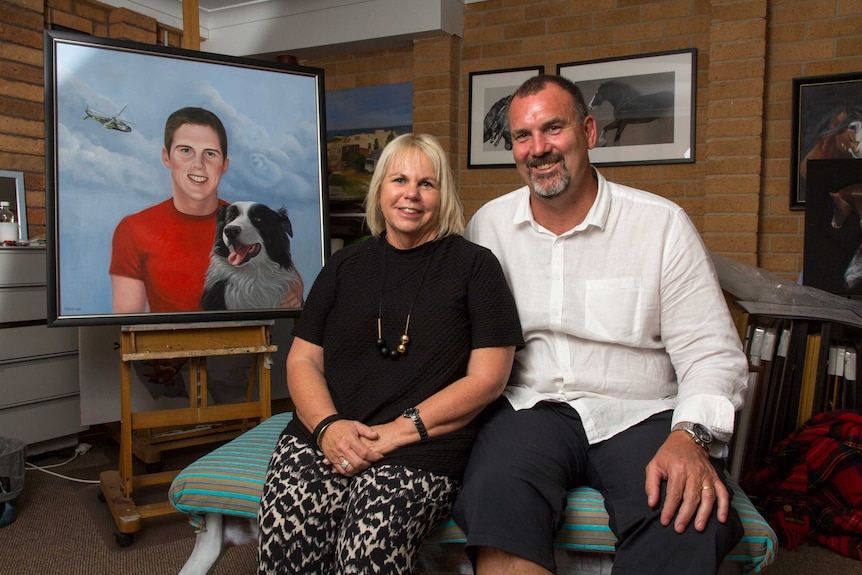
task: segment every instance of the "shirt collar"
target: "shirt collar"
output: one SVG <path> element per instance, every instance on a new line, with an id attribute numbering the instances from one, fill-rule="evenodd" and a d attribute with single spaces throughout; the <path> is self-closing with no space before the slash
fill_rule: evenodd
<path id="1" fill-rule="evenodd" d="M 597 180 L 597 196 L 584 221 L 567 233 L 585 230 L 590 227 L 595 227 L 599 229 L 604 229 L 609 216 L 611 200 L 611 195 L 607 180 L 593 166 L 593 170 Z M 535 227 L 541 227 L 535 221 L 530 206 L 530 191 L 527 185 L 518 190 L 520 197 L 513 219 L 513 225 L 528 223 Z"/>

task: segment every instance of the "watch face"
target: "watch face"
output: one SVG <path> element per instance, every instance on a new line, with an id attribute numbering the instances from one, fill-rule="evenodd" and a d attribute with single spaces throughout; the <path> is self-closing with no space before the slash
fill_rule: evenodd
<path id="1" fill-rule="evenodd" d="M 711 433 L 708 428 L 707 428 L 701 424 L 693 424 L 692 430 L 695 434 L 698 439 L 703 442 L 707 444 L 712 442 L 712 437 Z"/>
<path id="2" fill-rule="evenodd" d="M 410 407 L 412 408 L 409 408 L 403 412 L 403 416 L 410 418 L 412 418 L 418 415 L 418 409 L 414 407 Z"/>

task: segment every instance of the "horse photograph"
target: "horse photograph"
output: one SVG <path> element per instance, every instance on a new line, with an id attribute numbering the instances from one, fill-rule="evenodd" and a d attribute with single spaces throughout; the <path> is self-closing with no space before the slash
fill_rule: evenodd
<path id="1" fill-rule="evenodd" d="M 569 63 L 557 65 L 557 73 L 575 83 L 581 91 L 589 113 L 596 121 L 597 143 L 589 153 L 591 162 L 596 165 L 626 165 L 694 162 L 695 145 L 695 121 L 694 110 L 696 77 L 694 73 L 696 58 L 695 48 L 673 51 Z"/>
<path id="2" fill-rule="evenodd" d="M 622 142 L 633 144 L 650 144 L 673 142 L 674 97 L 673 90 L 673 78 L 671 74 L 667 81 L 662 83 L 661 78 L 650 78 L 649 82 L 639 82 L 656 86 L 668 85 L 672 88 L 645 93 L 634 87 L 632 83 L 616 79 L 602 82 L 587 103 L 590 113 L 597 119 L 600 129 L 597 146 L 608 146 L 608 133 L 613 132 L 614 136 L 610 145 L 619 146 L 626 127 L 630 125 L 647 125 L 638 134 L 634 134 L 635 129 L 629 131 L 630 139 Z M 612 117 L 607 122 L 608 106 Z"/>
<path id="3" fill-rule="evenodd" d="M 544 66 L 530 67 L 477 72 L 470 72 L 469 99 L 470 103 L 468 130 L 468 168 L 491 167 L 514 167 L 514 160 L 512 154 L 512 139 L 508 121 L 508 108 L 513 94 L 524 81 L 544 71 Z"/>

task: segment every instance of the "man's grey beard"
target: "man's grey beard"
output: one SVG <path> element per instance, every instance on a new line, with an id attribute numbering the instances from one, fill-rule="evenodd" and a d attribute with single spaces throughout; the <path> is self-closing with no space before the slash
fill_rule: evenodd
<path id="1" fill-rule="evenodd" d="M 563 193 L 570 183 L 571 179 L 570 175 L 567 170 L 565 164 L 561 164 L 561 173 L 559 177 L 554 176 L 550 177 L 534 177 L 530 171 L 530 182 L 535 193 L 542 197 L 549 198 L 554 197 Z"/>

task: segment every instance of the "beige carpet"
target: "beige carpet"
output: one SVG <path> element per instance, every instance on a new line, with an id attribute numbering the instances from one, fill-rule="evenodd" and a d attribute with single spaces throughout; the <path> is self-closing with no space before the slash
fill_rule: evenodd
<path id="1" fill-rule="evenodd" d="M 160 521 L 169 520 L 169 526 L 145 522 L 131 546 L 122 549 L 113 542 L 113 520 L 105 504 L 100 502 L 89 486 L 83 489 L 70 482 L 34 471 L 27 471 L 24 491 L 18 499 L 17 518 L 11 525 L 0 529 L 0 574 L 12 575 L 177 575 L 193 547 L 194 539 L 191 528 L 180 515 L 164 517 Z M 256 549 L 252 546 L 228 550 L 214 573 L 224 575 L 254 575 L 256 571 Z M 82 495 L 92 496 L 97 505 L 84 502 Z M 104 515 L 99 517 L 98 505 L 104 510 Z M 182 536 L 172 540 L 177 533 Z"/>

